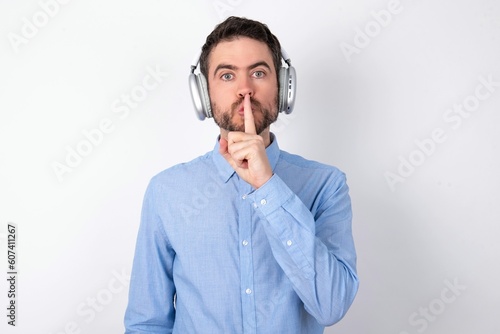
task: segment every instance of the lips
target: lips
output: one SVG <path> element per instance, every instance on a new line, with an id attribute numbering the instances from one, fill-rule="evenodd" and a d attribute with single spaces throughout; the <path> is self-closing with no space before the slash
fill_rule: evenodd
<path id="1" fill-rule="evenodd" d="M 244 116 L 244 101 L 240 101 L 242 102 L 237 102 L 233 104 L 233 110 L 235 110 L 240 116 Z M 260 105 L 259 105 L 258 101 L 254 100 L 256 101 L 252 101 L 251 104 L 252 113 L 255 113 L 256 110 L 260 110 L 258 109 Z"/>
<path id="2" fill-rule="evenodd" d="M 241 106 L 238 110 L 238 114 L 242 116 L 244 116 L 244 107 L 242 104 Z M 252 111 L 253 113 L 253 109 L 252 107 Z"/>

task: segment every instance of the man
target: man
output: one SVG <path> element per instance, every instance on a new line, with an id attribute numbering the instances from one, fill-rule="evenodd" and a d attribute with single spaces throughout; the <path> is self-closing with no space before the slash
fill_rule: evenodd
<path id="1" fill-rule="evenodd" d="M 200 68 L 208 83 L 209 96 L 214 119 L 221 131 L 214 150 L 190 162 L 169 168 L 153 178 L 146 190 L 131 279 L 129 302 L 125 317 L 126 333 L 229 333 L 305 333 L 310 334 L 323 333 L 324 328 L 340 320 L 348 310 L 357 291 L 356 257 L 351 228 L 351 206 L 344 174 L 337 169 L 280 150 L 276 138 L 270 131 L 270 124 L 276 120 L 278 113 L 278 71 L 281 65 L 281 48 L 277 39 L 263 23 L 242 18 L 230 17 L 218 26 L 208 37 L 200 58 Z"/>

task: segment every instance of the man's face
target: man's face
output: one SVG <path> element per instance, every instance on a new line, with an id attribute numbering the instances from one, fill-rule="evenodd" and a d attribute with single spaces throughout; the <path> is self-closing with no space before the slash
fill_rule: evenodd
<path id="1" fill-rule="evenodd" d="M 209 93 L 214 119 L 220 128 L 229 131 L 244 131 L 244 120 L 243 99 L 246 94 L 250 94 L 253 114 L 255 121 L 257 133 L 259 134 L 266 129 L 278 118 L 278 86 L 276 72 L 270 50 L 265 43 L 245 37 L 240 37 L 231 41 L 220 42 L 211 52 L 209 58 L 208 75 Z"/>

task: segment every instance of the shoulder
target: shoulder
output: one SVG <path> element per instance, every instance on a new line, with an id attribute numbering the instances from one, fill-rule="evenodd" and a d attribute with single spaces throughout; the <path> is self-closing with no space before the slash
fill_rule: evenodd
<path id="1" fill-rule="evenodd" d="M 298 155 L 289 153 L 285 151 L 281 151 L 279 160 L 275 171 L 283 180 L 296 194 L 300 194 L 305 191 L 307 193 L 313 192 L 317 194 L 320 193 L 328 197 L 333 193 L 337 192 L 341 189 L 348 189 L 347 181 L 345 173 L 335 166 L 329 165 L 318 161 L 310 160 Z"/>
<path id="2" fill-rule="evenodd" d="M 345 173 L 339 169 L 337 167 L 313 160 L 307 159 L 299 155 L 290 153 L 282 150 L 280 152 L 280 158 L 278 164 L 279 168 L 288 168 L 286 169 L 294 168 L 300 170 L 307 173 L 320 174 L 328 175 L 336 177 L 345 177 Z"/>
<path id="3" fill-rule="evenodd" d="M 307 159 L 301 156 L 283 151 L 281 151 L 280 158 L 277 166 L 276 173 L 285 183 L 301 200 L 306 207 L 316 215 L 322 212 L 325 208 L 344 200 L 344 204 L 349 202 L 348 187 L 345 173 L 335 166 L 312 160 Z"/>
<path id="4" fill-rule="evenodd" d="M 207 173 L 213 167 L 212 150 L 190 161 L 177 164 L 170 167 L 160 172 L 152 177 L 150 182 L 150 186 L 158 187 L 172 186 L 185 183 L 188 180 L 192 180 L 198 176 L 201 176 Z"/>

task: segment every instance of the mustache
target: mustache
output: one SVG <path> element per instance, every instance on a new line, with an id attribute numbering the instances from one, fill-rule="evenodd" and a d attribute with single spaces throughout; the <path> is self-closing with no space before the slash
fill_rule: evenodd
<path id="1" fill-rule="evenodd" d="M 262 112 L 262 104 L 254 98 L 250 97 L 250 100 L 252 108 L 255 111 L 259 110 L 258 111 Z M 244 97 L 242 97 L 236 101 L 231 105 L 231 109 L 233 113 L 237 111 L 238 111 L 240 105 L 243 103 Z"/>

